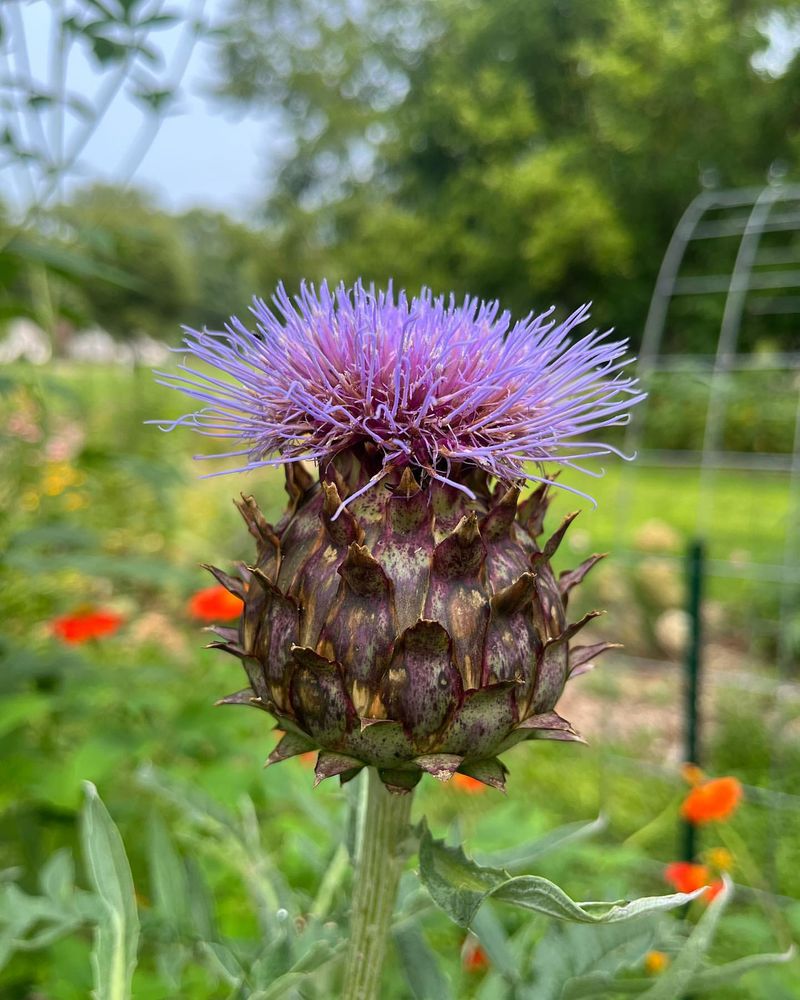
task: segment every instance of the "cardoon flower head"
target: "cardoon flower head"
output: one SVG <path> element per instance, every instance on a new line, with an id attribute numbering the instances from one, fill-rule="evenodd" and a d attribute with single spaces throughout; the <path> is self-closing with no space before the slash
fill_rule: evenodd
<path id="1" fill-rule="evenodd" d="M 236 577 L 212 568 L 218 582 L 245 602 L 238 628 L 217 627 L 218 646 L 242 660 L 250 685 L 221 701 L 254 705 L 272 714 L 284 734 L 269 762 L 319 749 L 316 777 L 349 779 L 365 766 L 374 767 L 391 791 L 408 792 L 425 771 L 444 781 L 457 772 L 503 788 L 505 769 L 496 756 L 524 739 L 578 740 L 579 736 L 554 710 L 568 677 L 584 672 L 610 644 L 573 645 L 572 640 L 596 612 L 570 624 L 566 612 L 569 594 L 601 556 L 555 578 L 550 561 L 575 514 L 571 515 L 540 545 L 549 497 L 548 464 L 576 467 L 579 460 L 616 451 L 610 445 L 584 439 L 595 430 L 624 423 L 639 394 L 623 370 L 626 345 L 595 332 L 576 339 L 572 333 L 589 315 L 585 306 L 558 325 L 550 312 L 513 323 L 497 304 L 407 295 L 304 285 L 294 301 L 279 287 L 271 308 L 256 300 L 253 331 L 234 319 L 224 332 L 187 332 L 185 349 L 205 366 L 160 378 L 205 404 L 202 409 L 168 426 L 190 425 L 210 436 L 231 438 L 239 445 L 225 455 L 246 457 L 245 469 L 283 463 L 290 506 L 276 526 L 269 525 L 251 496 L 237 504 L 257 544 L 257 558 Z M 539 481 L 539 487 L 519 504 L 524 479 Z M 315 479 L 304 462 L 317 463 Z"/>
<path id="2" fill-rule="evenodd" d="M 590 315 L 584 304 L 560 324 L 552 318 L 553 309 L 514 323 L 497 302 L 435 298 L 428 290 L 409 300 L 404 292 L 375 292 L 358 283 L 351 291 L 340 285 L 332 292 L 324 281 L 318 291 L 306 284 L 293 301 L 281 284 L 273 300 L 274 309 L 258 298 L 251 310 L 257 324 L 253 331 L 234 318 L 224 333 L 188 331 L 185 344 L 190 354 L 214 368 L 211 374 L 180 365 L 190 376 L 162 375 L 164 382 L 205 403 L 204 408 L 173 423 L 190 425 L 208 436 L 234 439 L 241 446 L 219 457 L 247 456 L 246 469 L 310 459 L 321 465 L 359 444 L 370 444 L 381 452 L 381 469 L 361 488 L 365 491 L 392 469 L 411 467 L 476 498 L 457 470 L 462 466 L 478 468 L 506 484 L 526 479 L 544 481 L 529 465 L 575 465 L 576 460 L 615 452 L 611 445 L 584 440 L 593 431 L 624 423 L 637 394 L 634 380 L 622 374 L 627 344 L 593 332 L 571 341 L 570 336 Z"/>

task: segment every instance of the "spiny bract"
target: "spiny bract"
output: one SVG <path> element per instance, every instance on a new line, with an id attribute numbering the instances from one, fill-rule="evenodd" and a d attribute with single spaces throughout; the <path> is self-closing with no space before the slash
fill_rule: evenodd
<path id="1" fill-rule="evenodd" d="M 274 529 L 265 520 L 251 496 L 237 504 L 257 542 L 257 560 L 236 579 L 211 567 L 217 579 L 246 602 L 239 629 L 216 629 L 221 641 L 211 644 L 242 658 L 251 686 L 222 700 L 222 704 L 252 704 L 271 712 L 284 734 L 268 763 L 318 749 L 317 780 L 337 775 L 345 782 L 366 765 L 377 767 L 385 785 L 395 792 L 411 790 L 425 771 L 445 781 L 457 770 L 498 788 L 504 787 L 505 768 L 496 756 L 525 739 L 578 740 L 576 732 L 553 711 L 569 676 L 586 670 L 594 658 L 613 644 L 569 645 L 596 611 L 569 625 L 565 613 L 569 592 L 600 558 L 597 554 L 557 580 L 549 563 L 574 515 L 569 515 L 543 546 L 537 544 L 549 498 L 545 484 L 520 504 L 518 487 L 490 489 L 487 475 L 474 470 L 468 480 L 477 500 L 436 481 L 421 486 L 409 467 L 355 500 L 334 520 L 342 500 L 358 490 L 380 459 L 368 445 L 333 461 L 318 482 L 299 464 L 287 466 L 288 512 Z"/>

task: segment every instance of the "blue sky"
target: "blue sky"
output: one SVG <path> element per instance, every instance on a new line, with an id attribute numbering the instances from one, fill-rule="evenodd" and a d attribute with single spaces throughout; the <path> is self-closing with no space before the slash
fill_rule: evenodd
<path id="1" fill-rule="evenodd" d="M 238 117 L 207 94 L 213 75 L 212 47 L 203 42 L 195 46 L 184 77 L 180 113 L 167 118 L 134 175 L 133 184 L 151 189 L 165 206 L 177 210 L 199 205 L 223 209 L 243 219 L 250 214 L 265 190 L 276 149 L 276 118 L 266 113 Z M 115 99 L 82 156 L 78 183 L 104 179 L 118 180 L 144 119 L 138 106 L 122 94 Z M 22 15 L 32 76 L 45 84 L 49 73 L 49 40 L 53 5 L 47 0 L 38 0 L 28 5 L 17 5 Z M 67 79 L 70 90 L 92 100 L 102 82 L 94 65 L 76 45 L 70 56 Z M 178 53 L 179 31 L 168 28 L 151 37 L 165 55 L 167 66 Z M 24 178 L 7 170 L 2 193 L 16 203 L 26 200 Z M 224 5 L 223 0 L 205 0 L 205 17 L 217 20 Z M 11 33 L 7 44 L 13 52 L 18 41 Z M 186 10 L 188 3 L 169 5 Z M 13 71 L 13 62 L 3 68 Z M 78 123 L 70 121 L 72 131 Z"/>

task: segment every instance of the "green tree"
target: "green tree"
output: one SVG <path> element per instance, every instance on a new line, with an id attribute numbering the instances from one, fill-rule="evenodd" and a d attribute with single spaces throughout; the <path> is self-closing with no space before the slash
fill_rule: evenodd
<path id="1" fill-rule="evenodd" d="M 195 209 L 175 218 L 174 223 L 193 275 L 193 299 L 181 319 L 182 323 L 195 327 L 221 328 L 233 314 L 243 314 L 254 295 L 268 295 L 282 276 L 274 249 L 265 230 L 257 231 L 233 220 L 221 213 Z"/>
<path id="2" fill-rule="evenodd" d="M 190 259 L 174 219 L 159 210 L 141 193 L 102 185 L 95 185 L 77 194 L 69 204 L 58 210 L 57 215 L 62 228 L 60 239 L 89 251 L 92 257 L 127 277 L 124 285 L 110 282 L 101 275 L 86 274 L 80 287 L 86 315 L 116 337 L 125 338 L 143 332 L 152 336 L 173 337 L 178 324 L 184 320 L 191 304 L 196 299 L 195 280 Z"/>

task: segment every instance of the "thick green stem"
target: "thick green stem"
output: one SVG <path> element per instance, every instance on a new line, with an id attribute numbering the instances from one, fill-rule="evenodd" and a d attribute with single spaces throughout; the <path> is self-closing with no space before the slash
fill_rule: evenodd
<path id="1" fill-rule="evenodd" d="M 408 831 L 412 794 L 396 795 L 387 791 L 374 768 L 369 767 L 362 791 L 358 822 L 356 866 L 351 917 L 350 935 L 344 973 L 343 1000 L 374 1000 L 379 997 L 381 974 L 403 860 L 400 847 Z"/>

